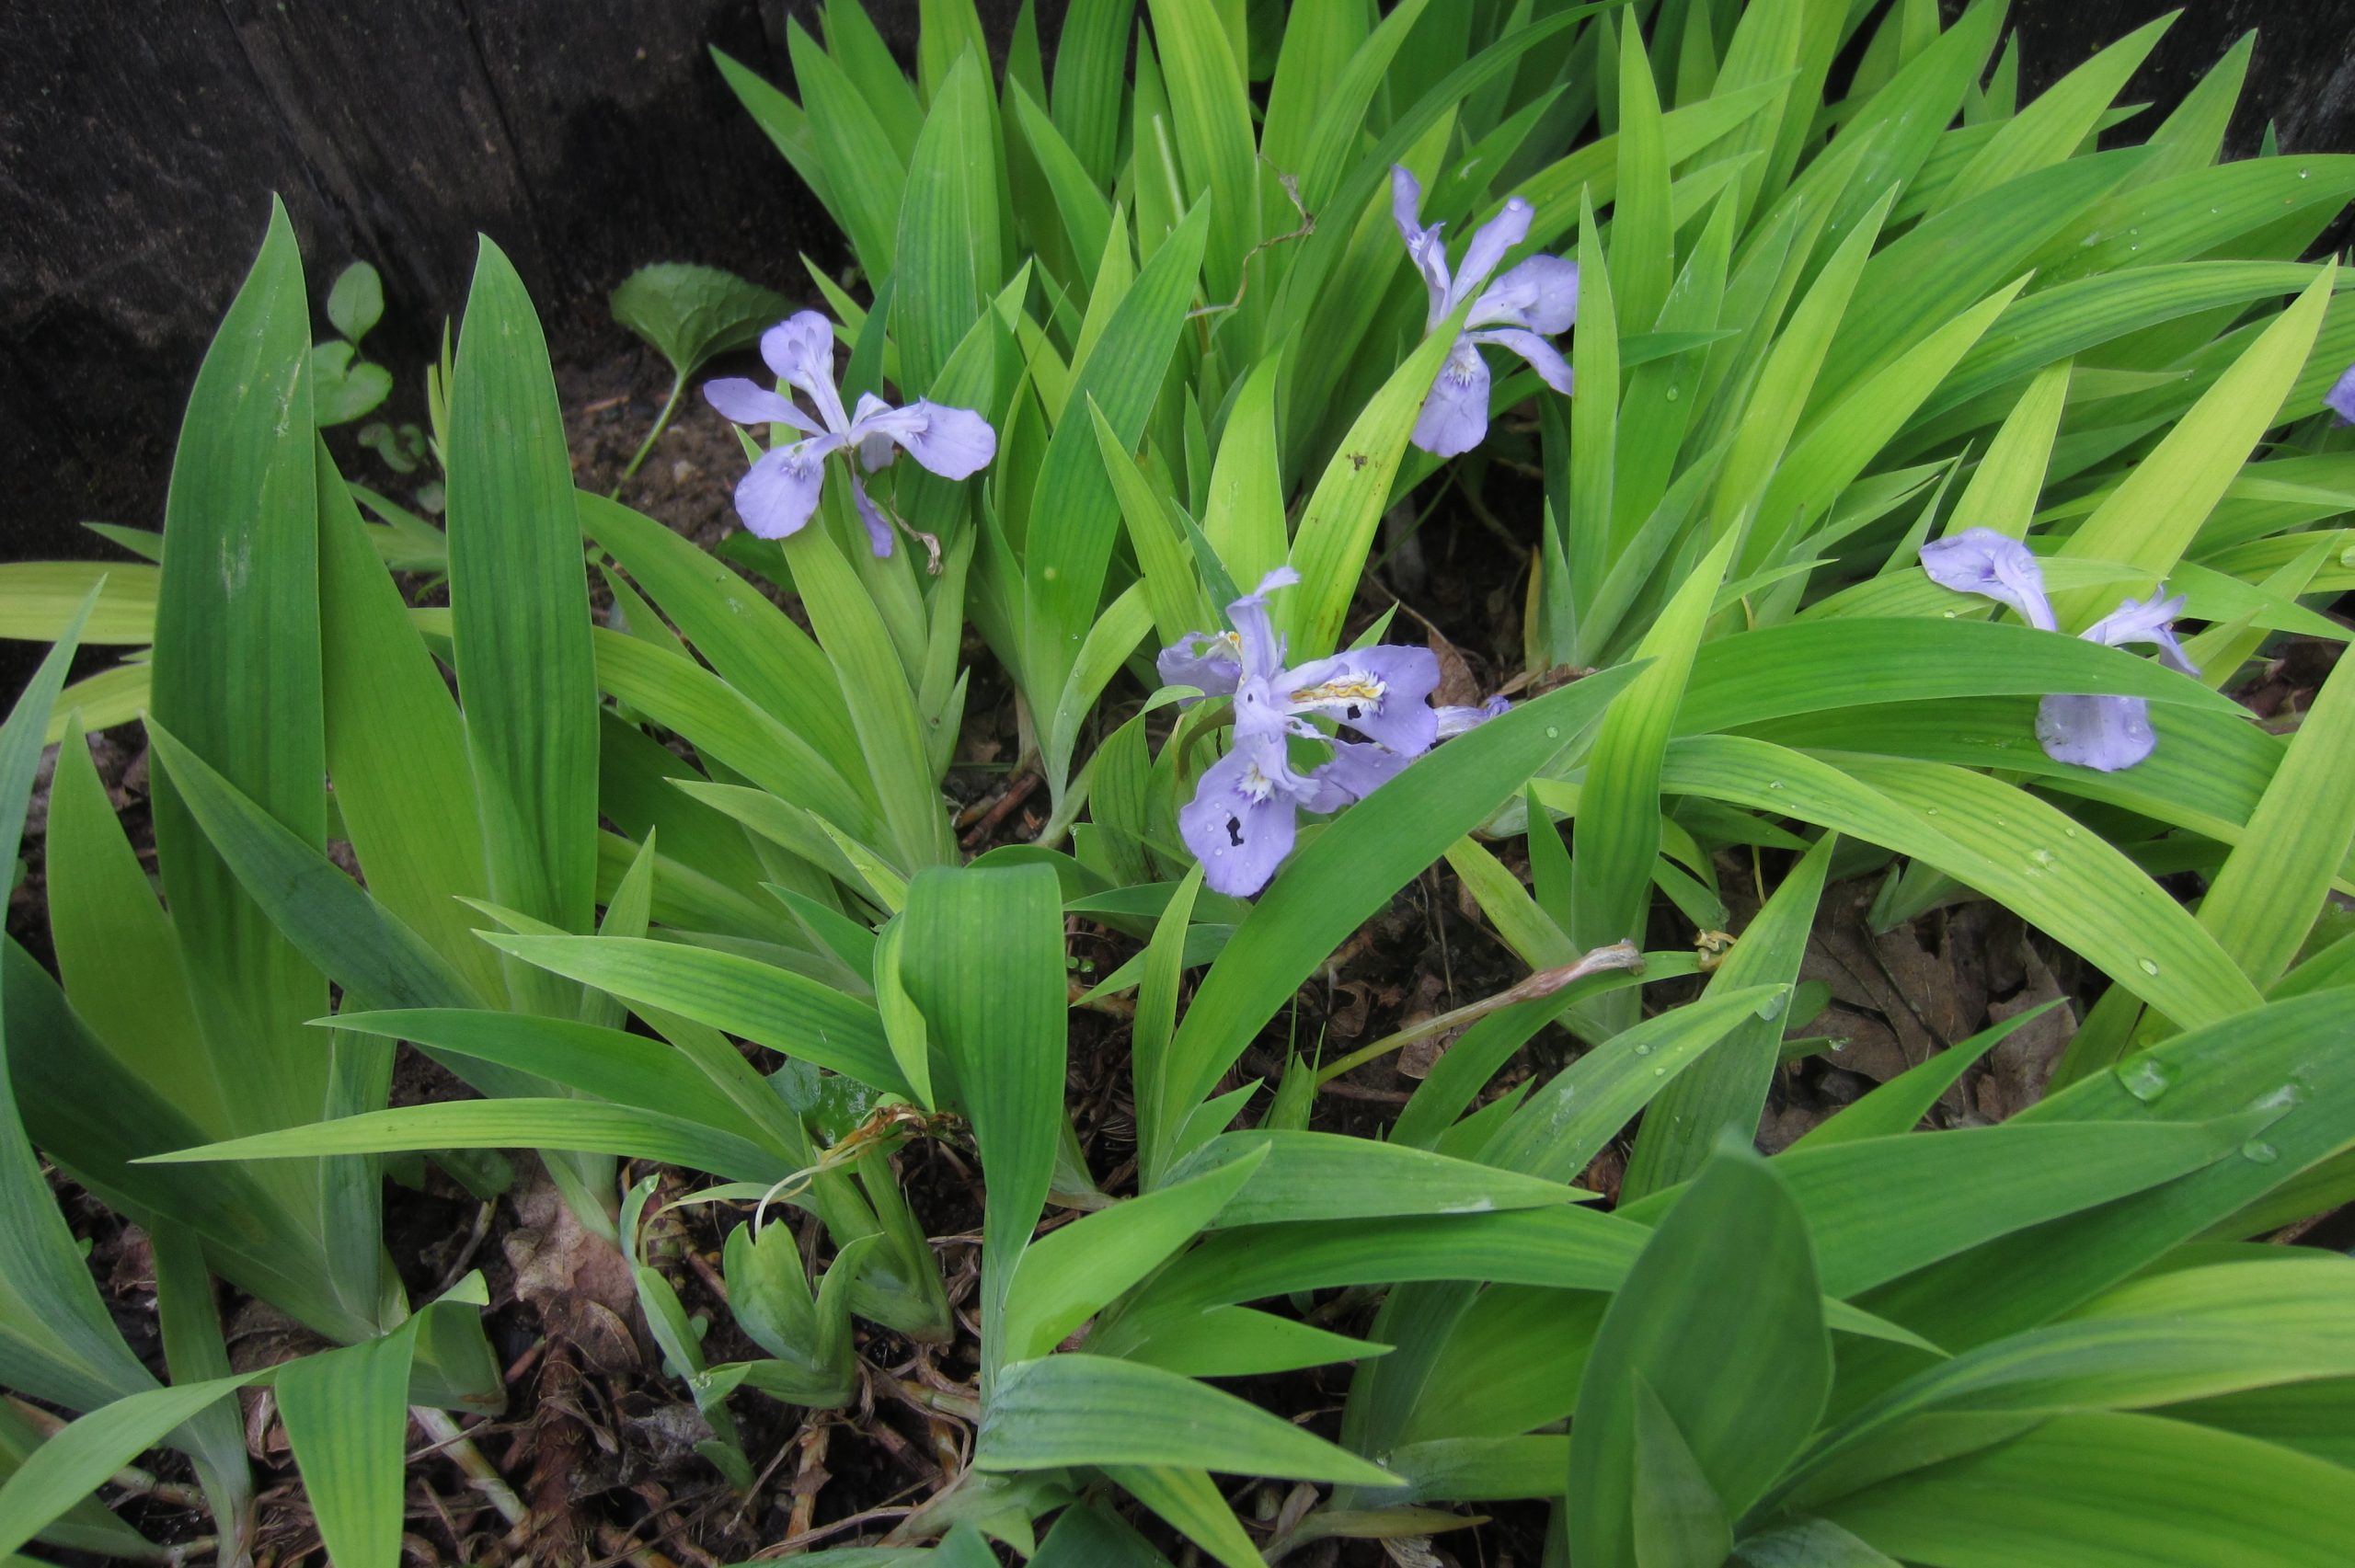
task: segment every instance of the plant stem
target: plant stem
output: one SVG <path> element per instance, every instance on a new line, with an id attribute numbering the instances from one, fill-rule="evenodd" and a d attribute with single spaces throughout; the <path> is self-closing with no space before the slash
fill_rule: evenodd
<path id="1" fill-rule="evenodd" d="M 673 385 L 652 428 L 622 473 L 609 495 L 609 498 L 617 498 L 621 489 L 637 472 L 672 417 L 682 397 L 687 377 L 683 373 L 674 373 Z"/>
<path id="2" fill-rule="evenodd" d="M 429 1406 L 411 1406 L 411 1414 L 430 1440 L 456 1462 L 474 1486 L 511 1526 L 522 1526 L 531 1516 L 520 1498 L 446 1412 Z"/>

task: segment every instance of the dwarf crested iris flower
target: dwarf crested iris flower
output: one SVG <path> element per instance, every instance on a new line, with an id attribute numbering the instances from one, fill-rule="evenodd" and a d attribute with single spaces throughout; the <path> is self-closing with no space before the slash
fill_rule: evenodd
<path id="1" fill-rule="evenodd" d="M 2355 425 L 2355 365 L 2350 365 L 2325 395 L 2324 402 L 2335 416 L 2335 423 L 2339 426 Z"/>
<path id="2" fill-rule="evenodd" d="M 2035 731 L 2044 751 L 2055 761 L 2108 773 L 2130 768 L 2145 760 L 2156 747 L 2145 698 L 2120 695 L 2052 694 L 2040 700 Z M 1921 562 L 1930 578 L 1943 587 L 1986 597 L 2011 606 L 2039 630 L 2058 629 L 2046 597 L 2038 559 L 2019 542 L 1988 529 L 1973 528 L 1921 547 Z M 2162 589 L 2146 601 L 2125 599 L 2117 610 L 2080 634 L 2084 639 L 2113 647 L 2146 644 L 2157 647 L 2161 664 L 2188 675 L 2200 673 L 2176 639 L 2170 624 L 2185 606 L 2182 596 L 2166 597 Z"/>
<path id="3" fill-rule="evenodd" d="M 1445 734 L 1460 733 L 1506 707 L 1501 697 L 1481 707 L 1434 708 L 1429 701 L 1441 678 L 1437 657 L 1427 648 L 1384 644 L 1285 669 L 1283 641 L 1273 630 L 1266 603 L 1269 593 L 1300 580 L 1290 567 L 1281 567 L 1228 607 L 1234 632 L 1191 635 L 1162 651 L 1156 664 L 1164 682 L 1234 698 L 1234 744 L 1227 755 L 1204 772 L 1193 798 L 1178 814 L 1182 838 L 1204 867 L 1206 884 L 1215 891 L 1242 898 L 1261 890 L 1294 845 L 1297 811 L 1332 812 L 1369 795 Z M 1330 744 L 1333 757 L 1303 774 L 1292 768 L 1289 742 L 1294 737 Z M 1321 715 L 1363 738 L 1361 741 L 1330 737 L 1308 720 Z"/>
<path id="4" fill-rule="evenodd" d="M 1410 439 L 1416 447 L 1444 458 L 1469 451 L 1482 441 L 1488 427 L 1490 373 L 1477 345 L 1493 343 L 1522 357 L 1549 386 L 1567 395 L 1573 390 L 1572 368 L 1545 337 L 1566 331 L 1577 318 L 1579 271 L 1577 264 L 1551 255 L 1532 255 L 1489 284 L 1488 279 L 1509 249 L 1527 237 L 1534 212 L 1530 203 L 1517 196 L 1509 199 L 1499 213 L 1475 232 L 1454 274 L 1448 268 L 1441 224 L 1419 225 L 1421 187 L 1407 168 L 1393 166 L 1393 218 L 1429 292 L 1426 331 L 1435 327 L 1468 298 L 1477 297 L 1421 409 Z"/>
<path id="5" fill-rule="evenodd" d="M 855 411 L 846 415 L 833 373 L 833 328 L 823 315 L 805 311 L 767 330 L 760 340 L 764 358 L 781 381 L 807 396 L 818 415 L 814 421 L 786 395 L 745 378 L 722 378 L 705 384 L 704 396 L 722 416 L 742 426 L 782 424 L 803 433 L 803 439 L 772 450 L 755 462 L 736 488 L 736 507 L 750 532 L 762 538 L 781 539 L 803 528 L 820 503 L 828 455 L 855 449 L 866 472 L 888 465 L 902 448 L 930 472 L 956 481 L 965 478 L 993 461 L 996 445 L 994 431 L 980 413 L 919 400 L 896 409 L 872 394 L 862 395 Z M 893 529 L 867 492 L 858 468 L 853 465 L 850 477 L 855 500 L 876 556 L 889 556 L 893 551 Z"/>

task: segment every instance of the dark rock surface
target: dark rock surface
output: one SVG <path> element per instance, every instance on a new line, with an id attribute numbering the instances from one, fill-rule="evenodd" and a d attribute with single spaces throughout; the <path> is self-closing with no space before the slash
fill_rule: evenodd
<path id="1" fill-rule="evenodd" d="M 824 215 L 736 103 L 706 52 L 714 44 L 783 82 L 787 12 L 814 25 L 815 0 L 376 0 L 267 5 L 258 0 L 117 0 L 88 6 L 34 0 L 0 8 L 0 425 L 10 461 L 9 505 L 0 511 L 0 559 L 96 553 L 81 519 L 156 525 L 184 389 L 261 233 L 271 191 L 283 195 L 305 249 L 315 297 L 348 260 L 368 258 L 385 273 L 388 312 L 367 347 L 414 398 L 417 371 L 464 295 L 478 230 L 506 247 L 539 301 L 558 350 L 610 351 L 604 294 L 636 265 L 672 258 L 725 266 L 795 295 L 807 289 L 797 253 L 833 263 L 842 250 Z M 2134 86 L 2134 95 L 2168 106 L 2246 29 L 2265 25 L 2234 142 L 2245 153 L 2271 119 L 2290 149 L 2355 148 L 2355 0 L 2192 0 Z M 2161 0 L 2016 0 L 2028 85 L 2039 87 L 2166 6 Z M 895 47 L 913 46 L 917 0 L 870 0 L 870 9 Z M 994 40 L 1009 32 L 1017 0 L 986 0 L 980 8 Z M 1039 6 L 1051 47 L 1063 0 Z"/>

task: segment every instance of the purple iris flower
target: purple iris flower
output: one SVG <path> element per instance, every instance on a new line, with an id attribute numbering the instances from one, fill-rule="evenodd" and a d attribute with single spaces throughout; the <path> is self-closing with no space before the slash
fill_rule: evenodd
<path id="1" fill-rule="evenodd" d="M 2122 771 L 2146 760 L 2156 744 L 2145 698 L 2109 694 L 2051 694 L 2040 700 L 2035 728 L 2040 746 L 2052 760 L 2104 772 Z M 2011 605 L 2039 629 L 2058 629 L 2043 590 L 2039 563 L 2025 545 L 1987 529 L 1971 529 L 1921 548 L 1922 564 L 1934 581 L 1959 591 L 1972 592 Z M 2186 603 L 2182 596 L 2167 597 L 2161 590 L 2147 601 L 2124 600 L 2117 610 L 2080 634 L 2084 639 L 2113 647 L 2145 644 L 2156 647 L 2163 665 L 2188 675 L 2200 673 L 2176 639 L 2170 624 Z"/>
<path id="2" fill-rule="evenodd" d="M 2325 395 L 2324 402 L 2335 416 L 2335 424 L 2341 426 L 2355 425 L 2355 365 L 2351 365 L 2338 379 Z"/>
<path id="3" fill-rule="evenodd" d="M 1491 342 L 1520 355 L 1554 390 L 1568 395 L 1573 390 L 1573 370 L 1545 337 L 1566 331 L 1577 319 L 1579 269 L 1576 264 L 1550 255 L 1532 255 L 1488 285 L 1488 279 L 1508 250 L 1527 237 L 1534 213 L 1531 204 L 1517 196 L 1509 199 L 1500 213 L 1475 232 L 1455 274 L 1449 272 L 1441 224 L 1421 227 L 1419 219 L 1421 187 L 1407 168 L 1393 166 L 1394 220 L 1429 292 L 1426 332 L 1435 327 L 1468 298 L 1478 295 L 1427 397 L 1410 439 L 1421 450 L 1446 458 L 1470 450 L 1481 441 L 1488 427 L 1490 373 L 1477 346 Z"/>
<path id="4" fill-rule="evenodd" d="M 817 509 L 824 482 L 824 459 L 838 450 L 855 449 L 867 472 L 885 467 L 902 448 L 925 469 L 948 479 L 962 480 L 993 461 L 996 444 L 994 429 L 977 412 L 919 400 L 896 409 L 870 393 L 846 416 L 833 373 L 833 326 L 819 312 L 801 312 L 763 334 L 762 356 L 782 382 L 804 394 L 818 412 L 814 421 L 786 395 L 744 378 L 723 378 L 705 383 L 704 397 L 723 416 L 742 426 L 783 424 L 803 433 L 804 439 L 768 452 L 753 464 L 735 491 L 736 507 L 749 530 L 761 538 L 781 539 L 801 530 Z M 889 556 L 893 551 L 893 529 L 867 493 L 857 467 L 850 468 L 854 497 L 876 556 Z"/>
<path id="5" fill-rule="evenodd" d="M 1195 634 L 1163 650 L 1156 663 L 1165 681 L 1234 698 L 1234 744 L 1227 755 L 1204 772 L 1192 800 L 1178 812 L 1181 836 L 1204 867 L 1207 886 L 1237 898 L 1259 892 L 1294 844 L 1297 811 L 1332 812 L 1372 793 L 1437 740 L 1442 722 L 1428 701 L 1440 678 L 1437 657 L 1424 647 L 1377 645 L 1286 669 L 1284 646 L 1269 619 L 1267 595 L 1299 579 L 1290 567 L 1280 567 L 1229 607 L 1233 634 Z M 1292 768 L 1289 742 L 1295 737 L 1330 744 L 1333 757 L 1304 774 Z M 1321 714 L 1364 738 L 1335 739 L 1308 720 Z"/>

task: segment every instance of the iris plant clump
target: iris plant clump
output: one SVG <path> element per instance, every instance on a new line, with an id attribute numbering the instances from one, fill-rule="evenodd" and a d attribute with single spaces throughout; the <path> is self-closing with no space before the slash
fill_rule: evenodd
<path id="1" fill-rule="evenodd" d="M 676 384 L 723 348 L 760 345 L 776 381 L 718 380 L 706 398 L 745 432 L 748 533 L 708 551 L 614 497 L 580 488 L 536 311 L 486 246 L 461 332 L 434 369 L 447 532 L 345 482 L 304 275 L 278 214 L 190 401 L 160 533 L 106 527 L 138 560 L 0 564 L 0 634 L 60 644 L 0 728 L 0 846 L 57 743 L 41 851 L 55 977 L 29 951 L 0 950 L 0 1561 L 34 1539 L 109 1561 L 188 1555 L 77 1505 L 157 1443 L 183 1449 L 215 1521 L 222 1568 L 285 1536 L 233 1395 L 268 1382 L 302 1498 L 338 1568 L 397 1568 L 409 1466 L 455 1462 L 482 1484 L 429 1548 L 604 1528 L 594 1495 L 502 1519 L 461 1423 L 542 1396 L 482 1332 L 478 1277 L 432 1302 L 401 1286 L 379 1177 L 423 1152 L 485 1205 L 531 1148 L 586 1237 L 622 1259 L 704 1473 L 662 1474 L 699 1525 L 682 1547 L 733 1561 L 821 1546 L 810 1562 L 992 1561 L 994 1536 L 1038 1567 L 1228 1568 L 1478 1526 L 1513 1501 L 1555 1510 L 1530 1555 L 1575 1568 L 1772 1563 L 2338 1563 L 2355 1537 L 2355 1263 L 2282 1229 L 2349 1196 L 2355 673 L 2262 727 L 2223 692 L 2280 635 L 2345 642 L 2325 611 L 2355 588 L 2355 314 L 2323 238 L 2355 196 L 2355 156 L 2221 161 L 2246 40 L 2158 124 L 2121 102 L 2164 20 L 2023 103 L 2002 0 L 1618 6 L 1074 0 L 1051 58 L 1019 23 L 994 58 L 971 0 L 926 0 L 912 79 L 854 0 L 788 24 L 789 96 L 721 56 L 761 128 L 841 223 L 855 267 L 811 270 L 826 314 L 668 272 L 616 313 L 665 351 Z M 1829 909 L 1910 948 L 1909 922 L 1987 899 L 2072 994 L 2000 1008 L 1969 921 L 1908 985 L 1937 1047 L 1764 1158 L 1820 1041 L 1803 979 Z M 1440 656 L 1419 646 L 1348 647 L 1387 521 L 1452 553 L 1467 511 L 1510 552 L 1460 555 L 1476 656 L 1513 668 L 1519 710 L 1442 705 Z M 151 1239 L 167 1368 L 118 1331 L 52 1174 L 74 1180 Z M 1369 941 L 1407 887 L 1452 886 L 1491 949 L 1469 967 L 1439 946 L 1443 1011 Z M 164 784 L 152 876 L 80 735 L 143 721 Z M 763 1399 L 845 1444 L 874 1483 L 764 1471 L 735 1423 Z M 2076 631 L 2088 583 L 2177 584 L 2209 627 L 2185 679 L 2165 588 L 2077 635 L 2033 635 L 1955 613 L 1946 589 L 2008 605 L 2038 632 Z M 330 1348 L 232 1373 L 215 1282 L 301 1322 Z M 1318 1112 L 1361 1067 L 1447 1038 L 1380 1128 Z M 925 1367 L 930 1458 L 912 1460 L 863 1397 Z M 395 1041 L 428 1054 L 481 1096 L 389 1104 Z M 741 1334 L 706 1338 L 672 1277 L 715 1254 Z M 893 1151 L 953 1137 L 973 1198 L 944 1209 Z M 1535 439 L 1505 464 L 1448 463 L 1533 396 Z M 1360 979 L 1391 1031 L 1344 1053 L 1335 993 Z M 1938 1125 L 2051 1059 L 1998 1125 Z M 450 607 L 413 604 L 387 565 L 446 577 Z M 76 643 L 127 657 L 67 685 Z"/>

